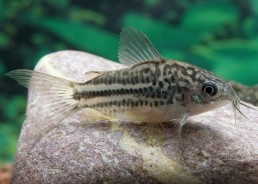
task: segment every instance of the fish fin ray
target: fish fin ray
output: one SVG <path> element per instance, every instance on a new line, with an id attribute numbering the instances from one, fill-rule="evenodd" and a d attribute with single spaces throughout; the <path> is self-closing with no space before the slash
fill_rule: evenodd
<path id="1" fill-rule="evenodd" d="M 143 127 L 142 132 L 142 136 L 145 141 L 148 145 L 154 146 L 161 143 L 165 140 L 165 130 L 164 123 L 162 122 L 149 122 L 142 124 L 146 127 Z"/>
<path id="2" fill-rule="evenodd" d="M 145 61 L 152 61 L 161 62 L 165 61 L 164 59 L 158 52 L 151 43 L 144 33 L 140 32 L 133 28 L 129 27 L 124 27 L 126 28 L 123 28 L 120 34 L 119 52 L 118 53 L 120 63 L 121 63 L 127 66 L 132 66 L 136 64 L 138 64 Z"/>
<path id="3" fill-rule="evenodd" d="M 176 127 L 178 127 L 178 133 L 181 138 L 182 131 L 182 127 L 186 124 L 188 119 L 189 119 L 190 115 L 189 111 L 186 111 L 183 115 L 179 122 L 176 124 Z"/>
<path id="4" fill-rule="evenodd" d="M 82 118 L 88 122 L 92 122 L 103 121 L 103 120 L 105 121 L 109 121 L 114 120 L 111 117 L 107 116 L 96 110 L 91 108 L 86 108 L 88 109 L 84 109 L 87 111 L 84 111 L 83 115 L 84 117 Z"/>
<path id="5" fill-rule="evenodd" d="M 49 121 L 55 124 L 61 123 L 65 119 L 74 113 L 79 110 L 78 101 L 73 98 L 74 90 L 74 82 L 70 81 L 39 72 L 34 71 L 25 69 L 21 69 L 17 70 L 13 70 L 5 75 L 16 80 L 20 84 L 34 91 L 38 95 L 40 99 L 39 99 L 42 104 L 40 104 L 40 114 L 37 115 L 37 121 Z"/>

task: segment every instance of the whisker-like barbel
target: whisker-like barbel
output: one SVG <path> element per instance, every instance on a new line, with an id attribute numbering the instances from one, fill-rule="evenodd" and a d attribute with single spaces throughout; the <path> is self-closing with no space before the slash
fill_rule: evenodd
<path id="1" fill-rule="evenodd" d="M 233 102 L 233 105 L 236 110 L 243 116 L 248 119 L 248 118 L 241 110 L 239 104 L 240 104 L 240 100 L 238 98 L 237 100 Z"/>
<path id="2" fill-rule="evenodd" d="M 239 103 L 244 106 L 248 108 L 253 110 L 258 111 L 258 107 L 254 106 L 243 101 L 240 101 Z"/>

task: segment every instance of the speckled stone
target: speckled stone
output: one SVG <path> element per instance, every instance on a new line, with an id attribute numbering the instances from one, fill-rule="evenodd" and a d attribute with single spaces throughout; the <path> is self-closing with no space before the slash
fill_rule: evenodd
<path id="1" fill-rule="evenodd" d="M 228 106 L 196 116 L 192 117 L 183 128 L 182 137 L 179 136 L 174 123 L 166 124 L 156 133 L 146 130 L 146 126 L 127 122 L 116 123 L 112 122 L 85 123 L 82 118 L 86 111 L 81 111 L 64 120 L 60 126 L 53 127 L 47 119 L 43 122 L 39 120 L 41 104 L 40 96 L 32 91 L 29 91 L 27 110 L 27 118 L 23 125 L 17 149 L 11 182 L 15 184 L 42 183 L 123 183 L 191 183 L 258 183 L 258 113 L 242 106 L 242 110 L 250 119 L 246 119 L 240 115 L 237 116 L 237 127 L 235 127 L 232 108 Z M 78 82 L 88 80 L 84 73 L 88 71 L 112 70 L 122 68 L 121 65 L 87 53 L 72 51 L 62 51 L 45 56 L 38 64 L 35 70 L 66 78 Z M 43 137 L 38 135 L 44 131 Z"/>

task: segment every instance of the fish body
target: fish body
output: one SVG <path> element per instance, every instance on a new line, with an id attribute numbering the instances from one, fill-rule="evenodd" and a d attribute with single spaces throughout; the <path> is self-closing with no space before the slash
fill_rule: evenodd
<path id="1" fill-rule="evenodd" d="M 32 89 L 39 93 L 46 92 L 49 103 L 45 105 L 42 118 L 47 118 L 54 122 L 60 122 L 67 117 L 77 111 L 84 108 L 92 108 L 104 116 L 101 117 L 108 117 L 122 120 L 138 122 L 167 122 L 176 119 L 180 119 L 180 129 L 187 122 L 188 117 L 198 114 L 232 103 L 236 110 L 240 112 L 239 105 L 240 101 L 229 82 L 223 80 L 207 70 L 189 64 L 184 62 L 164 59 L 157 51 L 145 35 L 131 28 L 127 28 L 122 30 L 120 37 L 119 58 L 120 62 L 128 67 L 116 71 L 96 72 L 97 77 L 83 83 L 78 83 L 70 81 L 34 71 L 21 69 L 12 71 L 7 74 L 10 77 L 15 79 L 21 84 Z"/>
<path id="2" fill-rule="evenodd" d="M 216 77 L 212 74 L 202 69 L 186 63 L 170 60 L 162 62 L 157 62 L 151 61 L 143 62 L 133 67 L 114 71 L 107 72 L 85 83 L 75 85 L 74 99 L 78 100 L 79 108 L 91 108 L 96 110 L 107 116 L 123 120 L 150 122 L 167 122 L 171 120 L 181 118 L 185 112 L 189 111 L 189 115 L 193 115 L 205 112 L 217 106 L 221 106 L 230 102 L 230 99 L 222 98 L 215 103 L 214 102 L 212 96 L 210 97 L 201 92 L 202 88 L 202 84 L 210 82 L 216 83 L 221 92 L 227 85 L 224 81 Z"/>

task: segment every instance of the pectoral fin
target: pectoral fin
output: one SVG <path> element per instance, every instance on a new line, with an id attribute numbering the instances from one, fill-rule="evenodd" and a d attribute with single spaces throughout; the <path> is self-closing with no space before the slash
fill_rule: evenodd
<path id="1" fill-rule="evenodd" d="M 181 137 L 182 128 L 186 123 L 188 119 L 190 116 L 190 114 L 188 110 L 187 112 L 185 112 L 182 118 L 179 123 L 179 127 L 178 132 Z"/>

